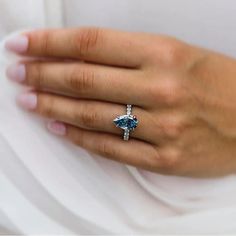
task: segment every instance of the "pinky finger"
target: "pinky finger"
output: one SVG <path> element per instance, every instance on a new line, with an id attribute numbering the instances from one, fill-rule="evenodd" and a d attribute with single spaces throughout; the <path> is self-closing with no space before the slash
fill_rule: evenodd
<path id="1" fill-rule="evenodd" d="M 64 136 L 77 145 L 85 149 L 108 159 L 147 170 L 154 171 L 158 169 L 158 162 L 159 157 L 157 149 L 150 144 L 145 142 L 134 139 L 127 141 L 122 140 L 119 136 L 111 134 L 91 131 L 79 128 L 59 122 L 53 122 L 48 123 L 48 128 L 53 134 Z"/>

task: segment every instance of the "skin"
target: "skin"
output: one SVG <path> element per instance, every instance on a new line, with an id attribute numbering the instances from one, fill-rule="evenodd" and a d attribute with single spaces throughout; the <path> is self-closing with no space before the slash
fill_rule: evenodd
<path id="1" fill-rule="evenodd" d="M 27 110 L 57 121 L 50 125 L 66 131 L 59 134 L 77 145 L 109 159 L 161 174 L 197 177 L 216 177 L 234 173 L 236 172 L 236 61 L 232 58 L 191 45 L 168 36 L 140 33 L 132 33 L 100 28 L 81 28 L 79 29 L 38 30 L 24 34 L 29 39 L 29 45 L 22 55 L 35 57 L 39 59 L 29 62 L 21 62 L 26 67 L 26 77 L 22 84 L 33 87 L 35 91 L 30 94 L 37 97 L 37 105 Z M 131 134 L 129 142 L 122 140 L 123 131 L 115 126 L 112 121 L 116 116 L 125 114 L 125 104 L 133 104 L 133 114 L 137 116 L 140 124 Z"/>

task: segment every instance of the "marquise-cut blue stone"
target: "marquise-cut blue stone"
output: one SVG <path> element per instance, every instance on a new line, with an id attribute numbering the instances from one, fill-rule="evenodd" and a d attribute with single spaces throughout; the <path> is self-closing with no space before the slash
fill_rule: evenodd
<path id="1" fill-rule="evenodd" d="M 114 121 L 115 125 L 120 128 L 125 130 L 126 129 L 132 130 L 136 128 L 138 124 L 138 122 L 137 118 L 131 115 L 125 115 L 117 117 Z"/>

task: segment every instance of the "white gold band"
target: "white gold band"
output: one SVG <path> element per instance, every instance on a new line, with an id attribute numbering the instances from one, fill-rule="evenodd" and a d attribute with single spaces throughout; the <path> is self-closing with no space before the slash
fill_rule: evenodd
<path id="1" fill-rule="evenodd" d="M 129 129 L 125 129 L 124 132 L 124 138 L 122 138 L 126 141 L 130 140 L 129 139 L 130 131 Z M 128 104 L 127 106 L 126 113 L 127 111 L 127 115 L 132 115 L 132 105 Z"/>

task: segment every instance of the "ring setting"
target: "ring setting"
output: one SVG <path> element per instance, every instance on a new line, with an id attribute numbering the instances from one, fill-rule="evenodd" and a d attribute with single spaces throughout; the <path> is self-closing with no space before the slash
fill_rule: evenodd
<path id="1" fill-rule="evenodd" d="M 132 115 L 132 105 L 127 105 L 127 114 L 125 115 L 117 116 L 113 121 L 116 126 L 124 130 L 124 134 L 123 138 L 126 142 L 127 141 L 129 140 L 130 132 L 137 128 L 139 122 L 136 116 L 134 115 Z"/>

